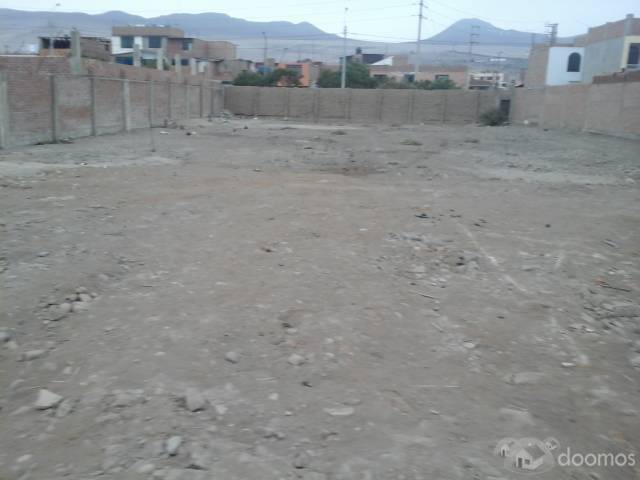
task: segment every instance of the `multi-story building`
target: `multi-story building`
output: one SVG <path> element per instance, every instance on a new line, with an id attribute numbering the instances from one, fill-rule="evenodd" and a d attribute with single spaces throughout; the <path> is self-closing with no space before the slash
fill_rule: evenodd
<path id="1" fill-rule="evenodd" d="M 198 72 L 204 72 L 208 64 L 214 61 L 236 59 L 236 46 L 232 43 L 225 41 L 207 41 L 192 37 L 186 37 L 181 29 L 163 26 L 122 26 L 112 28 L 112 51 L 117 63 L 134 64 L 137 49 L 139 52 L 141 65 L 156 65 L 157 59 L 161 58 L 166 66 L 174 64 L 176 56 L 180 56 L 180 65 L 190 65 L 191 58 L 195 60 Z"/>
<path id="2" fill-rule="evenodd" d="M 320 70 L 321 62 L 314 62 L 310 60 L 305 61 L 301 61 L 293 63 L 280 63 L 276 64 L 276 68 L 290 70 L 295 72 L 299 75 L 298 82 L 298 86 L 303 87 L 309 87 L 314 85 L 318 78 Z"/>
<path id="3" fill-rule="evenodd" d="M 465 65 L 420 65 L 419 72 L 416 74 L 414 65 L 410 63 L 407 55 L 395 55 L 386 58 L 369 66 L 371 76 L 378 79 L 394 79 L 398 81 L 405 81 L 410 82 L 427 80 L 432 82 L 438 80 L 451 80 L 459 87 L 466 88 L 468 85 L 468 67 Z"/>
<path id="4" fill-rule="evenodd" d="M 472 72 L 469 76 L 469 83 L 468 88 L 471 89 L 484 90 L 500 88 L 506 88 L 505 75 L 503 72 L 493 71 L 487 71 L 483 72 Z"/>
<path id="5" fill-rule="evenodd" d="M 591 83 L 594 76 L 611 74 L 623 71 L 639 69 L 640 41 L 640 18 L 634 18 L 633 14 L 629 14 L 625 19 L 615 22 L 605 24 L 594 28 L 590 28 L 584 39 L 584 53 L 585 59 L 583 73 L 583 82 Z"/>
<path id="6" fill-rule="evenodd" d="M 577 83 L 591 83 L 595 76 L 612 74 L 625 71 L 640 69 L 640 20 L 629 13 L 625 19 L 589 29 L 586 34 L 576 37 L 573 42 L 562 44 L 539 44 L 532 47 L 529 57 L 529 64 L 525 79 L 525 87 L 536 88 Z"/>
<path id="7" fill-rule="evenodd" d="M 80 36 L 80 48 L 82 53 L 82 57 L 95 59 L 105 61 L 109 61 L 111 57 L 110 51 L 111 47 L 110 40 L 105 38 Z M 66 36 L 46 37 L 39 37 L 39 56 L 70 56 L 72 48 L 71 46 L 72 42 L 71 36 L 67 35 Z"/>

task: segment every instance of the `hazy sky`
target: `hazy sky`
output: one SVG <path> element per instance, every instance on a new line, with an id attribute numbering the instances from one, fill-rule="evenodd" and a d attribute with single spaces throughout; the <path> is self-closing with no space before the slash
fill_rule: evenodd
<path id="1" fill-rule="evenodd" d="M 255 0 L 234 1 L 222 0 L 93 0 L 60 0 L 60 5 L 56 7 L 56 0 L 0 0 L 0 7 L 28 10 L 39 10 L 78 11 L 89 13 L 99 13 L 110 10 L 120 10 L 148 17 L 171 13 L 185 13 L 218 12 L 245 19 L 258 21 L 285 20 L 295 22 L 307 21 L 330 33 L 342 32 L 345 5 L 349 9 L 347 20 L 350 36 L 391 42 L 416 39 L 418 0 L 298 0 L 283 0 L 279 1 Z M 543 33 L 545 22 L 559 23 L 559 36 L 566 36 L 584 33 L 588 27 L 623 18 L 628 12 L 640 17 L 640 0 L 425 0 L 427 19 L 423 26 L 423 39 L 440 31 L 458 19 L 474 17 L 488 21 L 499 27 Z"/>

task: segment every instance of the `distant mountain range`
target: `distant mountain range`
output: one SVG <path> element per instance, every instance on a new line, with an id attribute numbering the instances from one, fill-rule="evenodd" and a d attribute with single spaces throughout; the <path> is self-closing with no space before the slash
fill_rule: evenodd
<path id="1" fill-rule="evenodd" d="M 266 32 L 270 44 L 275 48 L 269 54 L 280 55 L 318 56 L 320 60 L 335 59 L 340 55 L 341 38 L 325 32 L 308 22 L 297 23 L 285 22 L 253 22 L 218 13 L 184 14 L 180 13 L 149 18 L 116 11 L 93 15 L 82 13 L 25 11 L 0 8 L 0 50 L 27 52 L 29 46 L 36 45 L 38 36 L 60 35 L 67 34 L 74 27 L 87 36 L 110 36 L 112 26 L 124 25 L 166 25 L 182 28 L 187 36 L 193 36 L 205 39 L 223 39 L 232 41 L 242 47 L 241 55 L 246 59 L 262 55 L 262 32 Z M 501 29 L 479 19 L 465 19 L 456 22 L 443 31 L 424 41 L 425 45 L 441 46 L 440 52 L 449 45 L 468 44 L 471 32 L 477 34 L 475 51 L 497 51 L 496 46 L 504 46 L 505 54 L 511 47 L 520 51 L 517 56 L 522 57 L 532 40 L 532 33 Z M 390 53 L 407 53 L 413 49 L 411 43 L 402 44 L 384 44 L 373 42 L 350 40 L 349 47 L 361 46 L 368 51 L 381 50 Z M 537 43 L 544 41 L 544 35 L 534 33 L 533 37 Z"/>
<path id="2" fill-rule="evenodd" d="M 529 46 L 532 42 L 539 43 L 544 43 L 547 39 L 544 34 L 526 32 L 509 29 L 502 29 L 482 20 L 473 18 L 460 20 L 456 22 L 441 32 L 424 41 L 427 43 L 458 44 L 468 44 L 471 38 L 470 35 L 475 34 L 473 40 L 479 44 L 486 45 Z M 558 41 L 568 41 L 572 38 L 562 38 Z"/>
<path id="3" fill-rule="evenodd" d="M 265 31 L 272 38 L 289 38 L 312 37 L 321 40 L 338 39 L 335 35 L 326 33 L 308 22 L 296 23 L 282 21 L 272 22 L 253 22 L 218 13 L 184 14 L 174 14 L 148 18 L 119 11 L 112 11 L 95 15 L 81 13 L 24 11 L 0 8 L 0 40 L 5 45 L 15 45 L 21 42 L 36 43 L 38 36 L 68 33 L 71 28 L 77 28 L 83 35 L 96 36 L 110 36 L 112 26 L 149 24 L 174 26 L 183 29 L 186 35 L 210 39 L 260 38 Z"/>

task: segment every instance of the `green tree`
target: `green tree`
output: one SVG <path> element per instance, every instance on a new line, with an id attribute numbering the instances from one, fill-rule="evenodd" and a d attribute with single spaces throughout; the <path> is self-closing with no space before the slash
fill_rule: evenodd
<path id="1" fill-rule="evenodd" d="M 280 85 L 289 87 L 299 85 L 299 81 L 300 77 L 298 73 L 289 69 L 277 69 L 271 72 L 264 73 L 244 71 L 238 74 L 232 84 L 239 86 L 267 86 L 271 87 Z"/>
<path id="2" fill-rule="evenodd" d="M 431 80 L 422 80 L 414 83 L 417 89 L 431 90 L 432 82 Z"/>
<path id="3" fill-rule="evenodd" d="M 384 78 L 377 81 L 377 88 L 386 89 L 413 89 L 417 87 L 413 84 L 406 81 L 399 81 L 392 77 L 393 78 Z"/>
<path id="4" fill-rule="evenodd" d="M 455 89 L 460 88 L 456 86 L 455 82 L 449 79 L 438 79 L 431 82 L 431 83 L 428 89 L 431 90 L 451 89 Z"/>
<path id="5" fill-rule="evenodd" d="M 376 80 L 369 75 L 369 70 L 367 66 L 356 62 L 347 62 L 346 75 L 346 88 L 375 88 L 377 84 Z M 341 72 L 327 71 L 326 70 L 321 72 L 317 82 L 318 87 L 325 88 L 339 88 L 341 85 Z"/>
<path id="6" fill-rule="evenodd" d="M 261 73 L 246 71 L 242 71 L 237 75 L 233 81 L 233 84 L 239 86 L 258 86 L 262 85 L 264 75 L 260 74 Z"/>

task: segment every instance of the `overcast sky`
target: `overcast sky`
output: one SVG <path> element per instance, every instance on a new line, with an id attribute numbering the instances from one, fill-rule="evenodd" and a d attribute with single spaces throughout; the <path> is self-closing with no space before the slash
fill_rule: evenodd
<path id="1" fill-rule="evenodd" d="M 111 10 L 120 10 L 148 17 L 172 13 L 218 12 L 245 19 L 259 21 L 282 20 L 296 22 L 307 21 L 330 33 L 340 33 L 342 29 L 345 5 L 349 9 L 347 20 L 349 31 L 356 37 L 360 36 L 389 42 L 415 39 L 417 26 L 417 0 L 298 0 L 283 0 L 279 1 L 255 0 L 234 1 L 222 0 L 109 0 L 60 0 L 60 5 L 56 6 L 56 0 L 0 0 L 1 7 L 29 10 L 79 11 L 93 14 Z M 623 18 L 628 12 L 640 17 L 640 0 L 475 0 L 425 0 L 427 18 L 423 27 L 423 38 L 429 37 L 445 28 L 456 20 L 473 17 L 485 20 L 499 27 L 544 33 L 545 22 L 559 23 L 559 36 L 568 36 L 583 33 L 588 27 Z"/>

